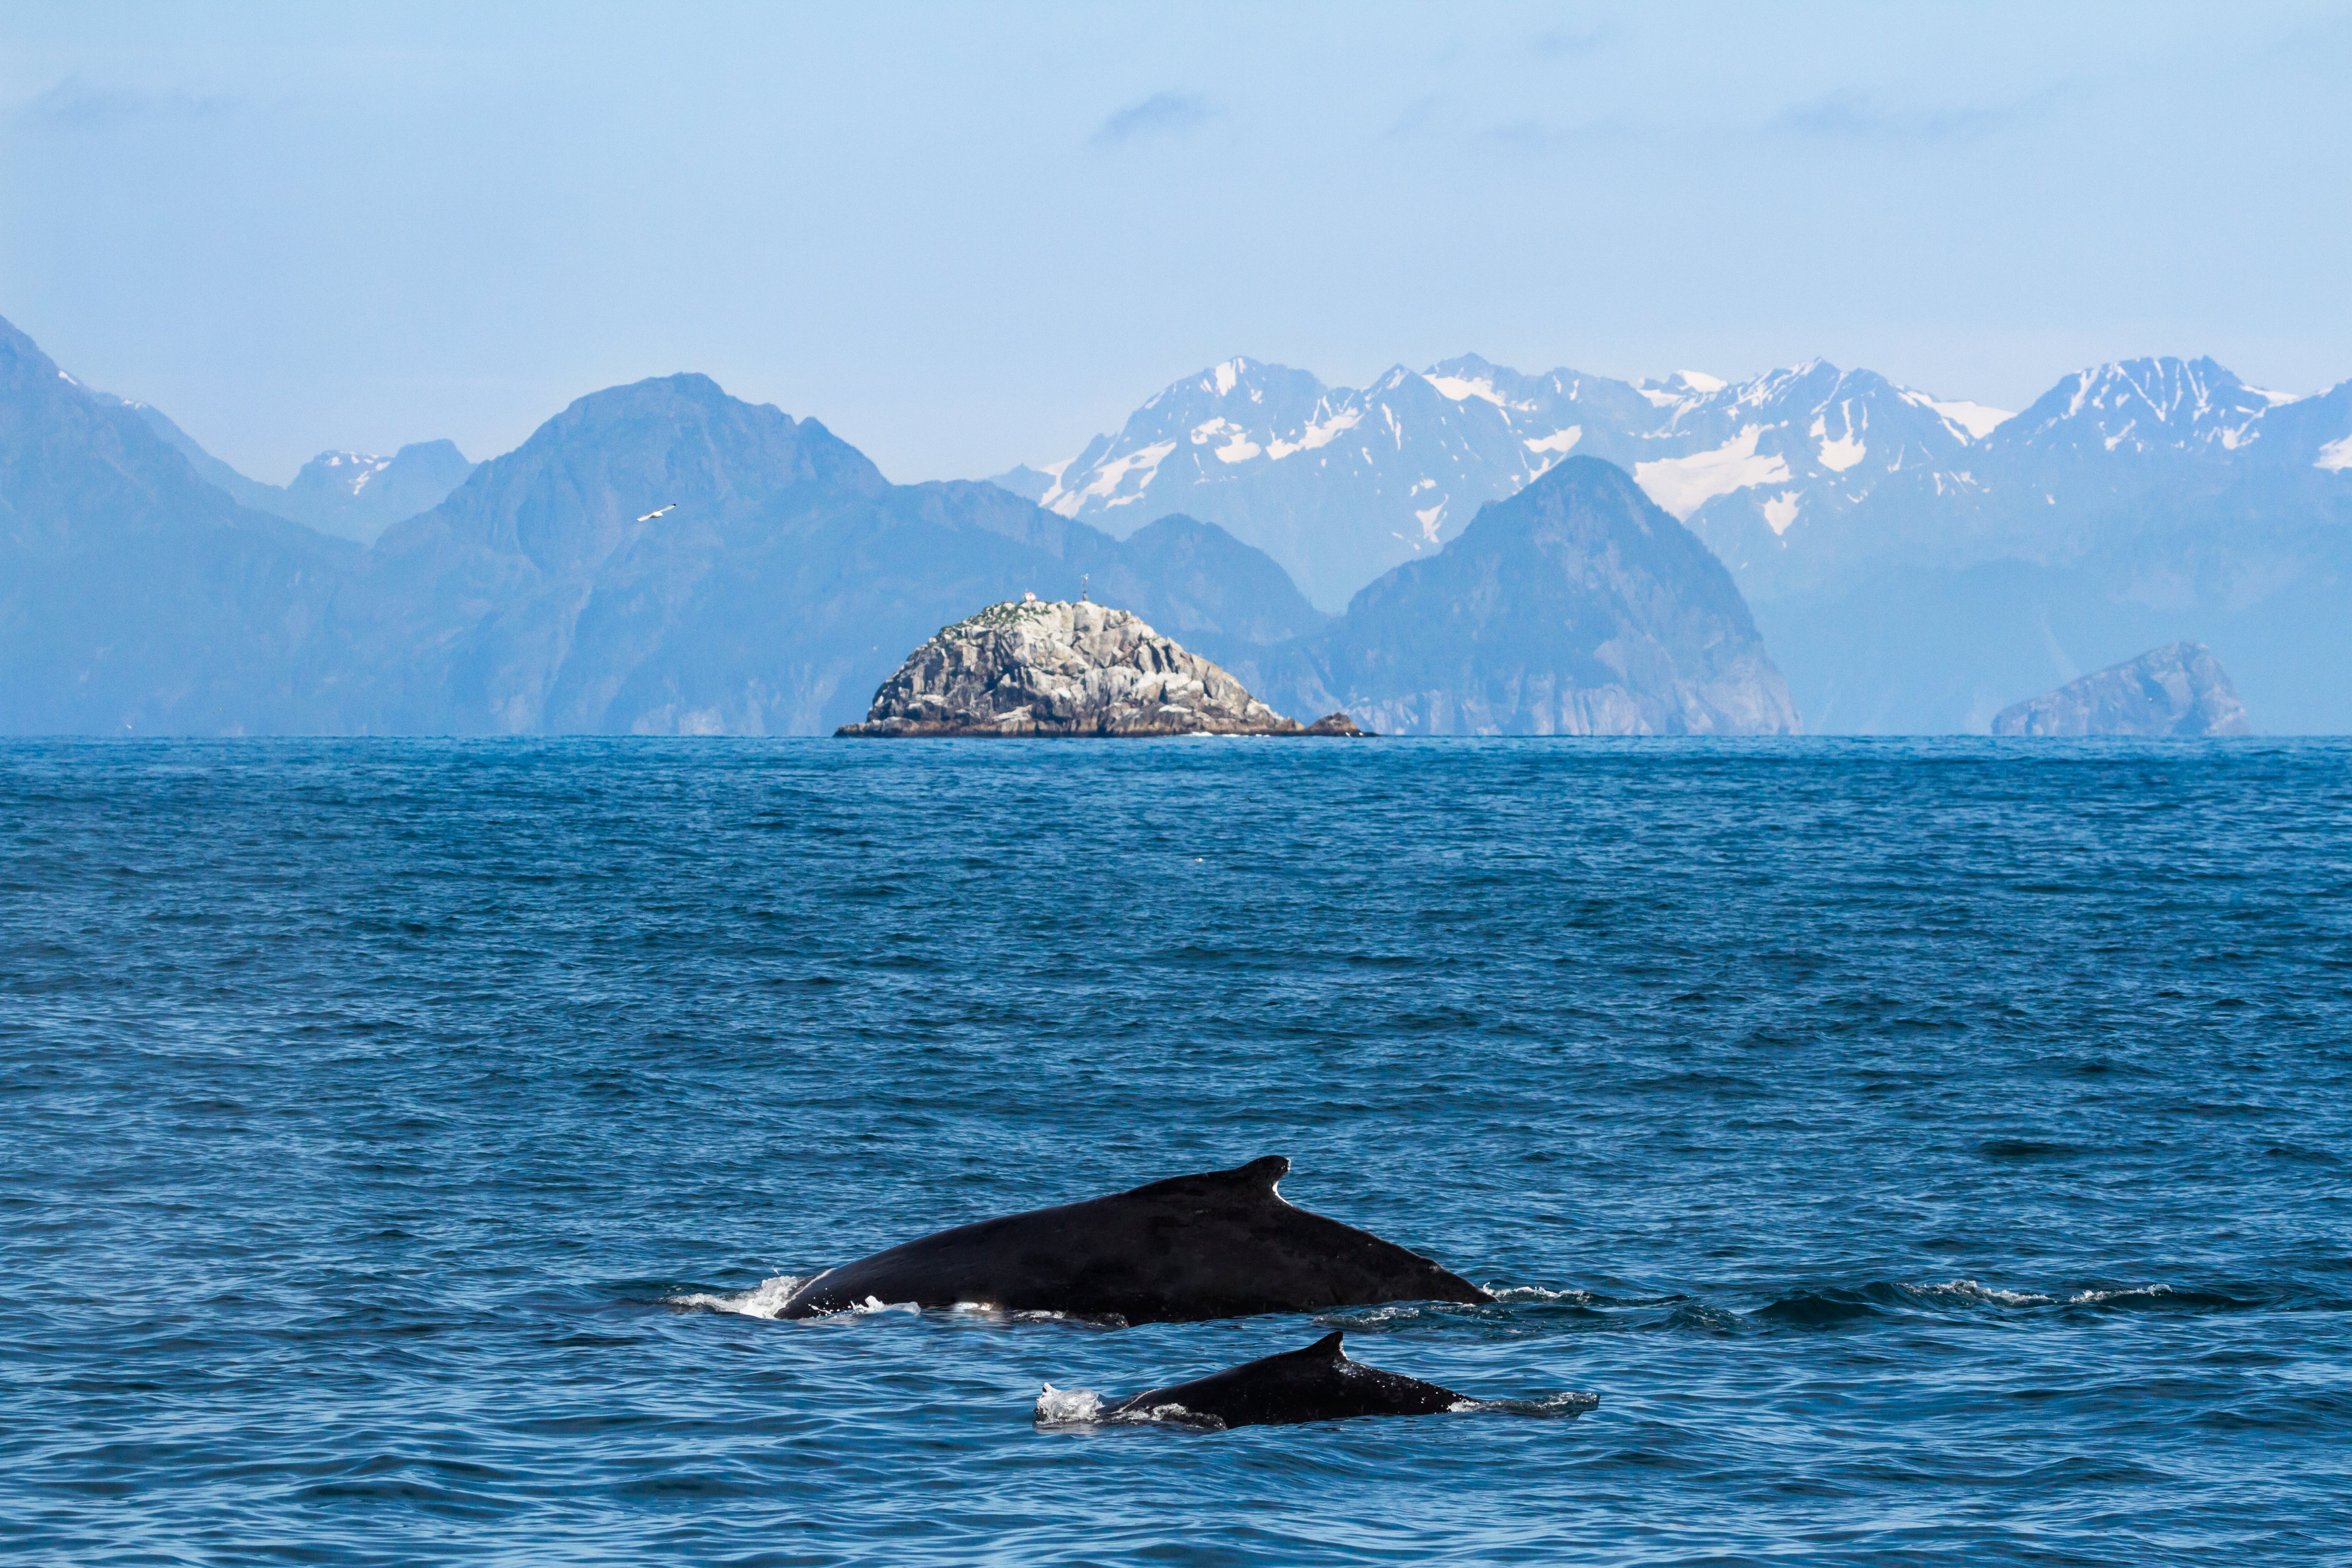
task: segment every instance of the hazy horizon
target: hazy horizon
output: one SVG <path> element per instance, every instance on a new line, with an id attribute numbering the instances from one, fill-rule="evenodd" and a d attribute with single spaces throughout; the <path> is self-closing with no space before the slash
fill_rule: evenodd
<path id="1" fill-rule="evenodd" d="M 860 11 L 709 6 L 660 20 L 622 10 L 12 5 L 0 18 L 0 168 L 6 171 L 0 310 L 89 384 L 156 405 L 239 469 L 280 483 L 310 455 L 448 437 L 477 459 L 508 450 L 572 399 L 599 387 L 688 369 L 835 430 L 899 480 L 976 475 L 1067 456 L 1176 377 L 1237 354 L 1298 366 L 1339 385 L 1471 351 L 1531 373 L 1561 365 L 1630 380 L 1688 368 L 1734 379 L 1819 356 L 1949 397 L 2016 409 L 2080 365 L 2147 354 L 2210 355 L 2253 384 L 2304 394 L 2352 376 L 2352 315 L 2337 283 L 2352 219 L 2326 195 L 2352 113 L 2337 86 L 2352 60 L 2352 7 L 2312 3 L 2227 16 L 2182 6 L 1902 14 L 1831 6 L 1794 19 L 1723 8 L 1501 6 L 1467 22 L 1411 11 Z"/>

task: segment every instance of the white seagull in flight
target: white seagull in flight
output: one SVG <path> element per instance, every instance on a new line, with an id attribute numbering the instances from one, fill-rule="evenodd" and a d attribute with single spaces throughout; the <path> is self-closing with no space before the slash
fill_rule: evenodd
<path id="1" fill-rule="evenodd" d="M 676 509 L 677 503 L 670 503 L 659 509 L 638 517 L 635 521 L 640 523 L 658 518 L 668 511 Z"/>

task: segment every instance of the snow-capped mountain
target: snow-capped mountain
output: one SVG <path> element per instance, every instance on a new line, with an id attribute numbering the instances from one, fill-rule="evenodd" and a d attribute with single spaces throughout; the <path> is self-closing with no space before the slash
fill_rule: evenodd
<path id="1" fill-rule="evenodd" d="M 1513 494 L 1599 430 L 1613 439 L 1627 417 L 1650 406 L 1633 386 L 1566 371 L 1529 378 L 1467 356 L 1417 373 L 1397 365 L 1363 390 L 1328 386 L 1306 372 L 1237 357 L 1172 384 L 1138 410 L 1117 435 L 1098 437 L 1076 458 L 1042 470 L 1052 481 L 1036 498 L 1047 509 L 1123 535 L 1160 516 L 1180 511 L 1217 523 L 1281 563 L 1314 603 L 1334 608 L 1388 567 L 1433 551 L 1456 533 L 1481 504 Z"/>
<path id="2" fill-rule="evenodd" d="M 1211 520 L 1279 560 L 1318 605 L 1333 610 L 1391 566 L 1429 554 L 1455 536 L 1480 505 L 1512 495 L 1570 453 L 1614 461 L 1730 566 L 1812 729 L 1979 731 L 2002 706 L 2153 645 L 2187 637 L 2226 653 L 2259 725 L 2352 730 L 2352 700 L 2313 671 L 2352 654 L 2352 383 L 2302 398 L 2251 386 L 2209 359 L 2147 358 L 2076 371 L 2017 416 L 1816 361 L 1733 383 L 1693 372 L 1633 384 L 1563 370 L 1531 377 L 1468 355 L 1416 372 L 1397 366 L 1362 391 L 1326 386 L 1304 372 L 1238 359 L 1177 382 L 1071 462 L 1004 477 L 1056 510 L 1122 532 L 1173 510 Z"/>
<path id="3" fill-rule="evenodd" d="M 391 457 L 346 451 L 331 451 L 319 454 L 304 465 L 294 484 L 302 485 L 315 474 L 315 486 L 353 498 L 360 496 L 373 479 L 392 463 Z"/>
<path id="4" fill-rule="evenodd" d="M 2002 452 L 2032 450 L 2095 458 L 2172 453 L 2211 457 L 2252 448 L 2264 437 L 2267 415 L 2301 398 L 2251 386 L 2207 356 L 2194 360 L 2147 358 L 2091 367 L 2066 375 L 2003 431 L 1994 449 Z"/>
<path id="5" fill-rule="evenodd" d="M 1661 420 L 1641 438 L 1650 455 L 1631 464 L 1639 484 L 1661 507 L 1694 529 L 1732 568 L 1751 597 L 1812 576 L 1830 560 L 1870 552 L 1883 543 L 1883 526 L 1855 519 L 1875 500 L 1895 493 L 1929 505 L 1965 497 L 1979 488 L 1977 456 L 2006 412 L 1901 387 L 1870 370 L 1846 371 L 1818 360 L 1736 384 L 1694 384 L 1644 388 Z"/>
<path id="6" fill-rule="evenodd" d="M 393 523 L 438 505 L 474 470 L 453 442 L 445 439 L 404 445 L 392 457 L 341 450 L 322 453 L 303 465 L 275 510 L 327 532 L 369 543 Z"/>
<path id="7" fill-rule="evenodd" d="M 1802 516 L 1851 509 L 1889 473 L 1958 490 L 1971 483 L 1963 456 L 2004 414 L 1903 389 L 1869 372 L 1843 373 L 1821 361 L 1734 384 L 1691 371 L 1636 384 L 1563 368 L 1530 376 L 1469 354 L 1415 372 L 1398 365 L 1363 390 L 1328 386 L 1303 371 L 1237 358 L 1173 384 L 1138 410 L 1118 435 L 1098 437 L 1077 458 L 1043 470 L 1017 469 L 1003 479 L 1049 509 L 1120 533 L 1172 510 L 1207 518 L 1275 556 L 1317 604 L 1334 608 L 1388 567 L 1437 549 L 1486 502 L 1510 496 L 1571 452 L 1607 458 L 1631 469 L 1646 493 L 1733 562 L 1773 552 Z"/>

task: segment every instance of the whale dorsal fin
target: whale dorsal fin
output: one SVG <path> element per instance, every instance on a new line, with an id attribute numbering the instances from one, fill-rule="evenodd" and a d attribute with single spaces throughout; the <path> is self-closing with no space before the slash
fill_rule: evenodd
<path id="1" fill-rule="evenodd" d="M 1300 1354 L 1326 1359 L 1334 1363 L 1343 1363 L 1348 1360 L 1343 1348 L 1344 1331 L 1335 1331 L 1307 1348 Z"/>
<path id="2" fill-rule="evenodd" d="M 1291 1164 L 1287 1158 L 1280 1155 L 1267 1155 L 1253 1161 L 1226 1173 L 1240 1184 L 1273 1194 L 1278 1184 L 1290 1172 Z"/>
<path id="3" fill-rule="evenodd" d="M 1180 1195 L 1187 1200 L 1228 1203 L 1268 1199 L 1286 1207 L 1276 1188 L 1290 1169 L 1290 1162 L 1281 1155 L 1267 1155 L 1235 1168 L 1164 1179 L 1117 1195 L 1120 1199 Z"/>

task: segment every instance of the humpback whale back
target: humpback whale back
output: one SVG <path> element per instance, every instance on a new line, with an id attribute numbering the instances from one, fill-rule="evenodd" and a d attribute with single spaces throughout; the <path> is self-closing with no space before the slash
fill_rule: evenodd
<path id="1" fill-rule="evenodd" d="M 1110 1416 L 1160 1415 L 1173 1421 L 1213 1422 L 1227 1428 L 1251 1425 L 1286 1424 L 1377 1415 L 1422 1415 L 1442 1413 L 1465 1403 L 1465 1397 L 1444 1387 L 1355 1363 L 1345 1355 L 1342 1332 L 1334 1331 L 1308 1347 L 1241 1364 L 1197 1380 L 1139 1394 L 1106 1413 Z"/>
<path id="2" fill-rule="evenodd" d="M 939 1308 L 969 1301 L 1008 1310 L 1040 1310 L 1121 1319 L 1131 1324 L 1297 1311 L 1397 1300 L 1488 1301 L 1491 1297 L 1427 1258 L 1337 1221 L 1294 1207 L 1276 1189 L 1291 1166 L 1282 1156 L 1266 1156 L 1236 1168 L 1161 1180 L 1113 1195 L 961 1226 L 894 1247 L 817 1276 L 798 1290 L 780 1315 L 797 1318 L 843 1310 L 874 1299 Z"/>

